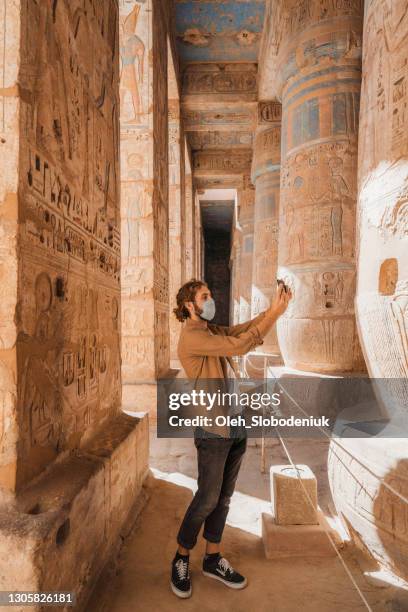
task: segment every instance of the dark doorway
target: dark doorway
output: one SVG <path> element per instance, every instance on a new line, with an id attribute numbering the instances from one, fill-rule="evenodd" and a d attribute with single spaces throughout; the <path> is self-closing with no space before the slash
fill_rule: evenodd
<path id="1" fill-rule="evenodd" d="M 205 279 L 213 295 L 216 305 L 216 315 L 212 322 L 221 325 L 229 325 L 230 301 L 230 274 L 229 263 L 231 247 L 231 234 L 234 206 L 234 200 L 200 200 L 203 232 L 205 246 L 204 253 L 204 267 Z"/>

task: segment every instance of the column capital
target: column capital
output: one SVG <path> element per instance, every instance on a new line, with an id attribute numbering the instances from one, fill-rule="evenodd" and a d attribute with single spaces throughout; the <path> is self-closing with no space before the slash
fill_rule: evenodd
<path id="1" fill-rule="evenodd" d="M 314 67 L 324 64 L 329 69 L 338 64 L 352 64 L 361 57 L 361 40 L 363 5 L 363 0 L 342 0 L 335 2 L 331 0 L 275 0 L 271 5 L 265 20 L 263 42 L 259 59 L 259 93 L 262 98 L 271 98 L 275 96 L 281 99 L 284 88 L 290 81 L 292 77 L 304 70 L 313 71 Z"/>

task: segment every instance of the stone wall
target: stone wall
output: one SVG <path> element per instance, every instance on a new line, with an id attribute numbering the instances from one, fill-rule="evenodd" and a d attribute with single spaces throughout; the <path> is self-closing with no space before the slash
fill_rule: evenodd
<path id="1" fill-rule="evenodd" d="M 7 90 L 2 100 L 2 141 L 8 162 L 1 179 L 2 226 L 5 237 L 2 248 L 2 272 L 7 278 L 7 300 L 1 299 L 1 308 L 5 310 L 1 325 L 1 370 L 5 381 L 0 482 L 7 489 L 18 489 L 47 466 L 61 452 L 81 446 L 100 425 L 119 410 L 121 398 L 120 355 L 120 243 L 118 166 L 119 130 L 117 5 L 113 0 L 102 5 L 89 3 L 86 12 L 68 2 L 38 3 L 30 0 L 20 6 L 7 4 L 5 23 L 7 43 L 3 48 Z"/>
<path id="2" fill-rule="evenodd" d="M 4 79 L 0 94 L 0 145 L 7 161 L 0 174 L 0 274 L 2 279 L 0 345 L 0 442 L 0 590 L 75 591 L 78 610 L 82 610 L 98 576 L 120 541 L 120 533 L 126 523 L 137 515 L 137 503 L 148 466 L 148 420 L 121 411 L 120 335 L 121 331 L 121 260 L 119 190 L 119 16 L 117 0 L 72 2 L 67 0 L 4 2 L 0 66 Z"/>

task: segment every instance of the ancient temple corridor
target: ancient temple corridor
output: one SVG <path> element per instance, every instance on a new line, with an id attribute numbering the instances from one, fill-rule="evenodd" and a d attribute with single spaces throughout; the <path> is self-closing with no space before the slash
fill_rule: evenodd
<path id="1" fill-rule="evenodd" d="M 408 0 L 2 0 L 0 12 L 0 607 L 27 610 L 23 600 L 6 607 L 7 592 L 73 594 L 74 600 L 31 601 L 30 610 L 97 612 L 204 610 L 279 612 L 408 612 Z M 181 602 L 170 588 L 170 570 L 184 513 L 199 485 L 199 444 L 191 437 L 163 436 L 163 422 L 174 408 L 161 409 L 166 386 L 180 389 L 207 376 L 212 382 L 221 376 L 244 391 L 251 385 L 280 392 L 278 416 L 331 418 L 330 427 L 311 425 L 313 434 L 264 425 L 249 437 L 226 522 L 222 551 L 249 579 L 242 592 L 208 580 L 201 573 L 204 537 L 191 554 L 193 596 Z M 197 307 L 195 293 L 177 303 L 178 291 L 192 279 L 204 280 L 215 301 L 215 315 Z M 278 278 L 285 288 L 285 308 L 279 309 Z M 218 489 L 216 504 L 227 504 L 229 497 Z"/>

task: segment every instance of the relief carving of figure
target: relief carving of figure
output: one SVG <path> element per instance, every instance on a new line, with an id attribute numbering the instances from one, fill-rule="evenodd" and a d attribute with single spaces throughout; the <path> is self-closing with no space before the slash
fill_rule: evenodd
<path id="1" fill-rule="evenodd" d="M 331 201 L 337 202 L 352 203 L 352 200 L 349 186 L 346 181 L 343 175 L 344 169 L 344 163 L 341 157 L 336 156 L 329 158 L 328 163 L 330 171 L 330 179 Z"/>
<path id="2" fill-rule="evenodd" d="M 354 204 L 351 196 L 350 189 L 343 175 L 343 169 L 344 163 L 342 158 L 336 156 L 329 159 L 328 162 L 331 174 L 330 180 L 331 198 L 333 205 L 331 216 L 332 232 L 332 251 L 334 255 L 342 255 L 342 230 L 343 208 L 343 204 L 351 206 Z"/>
<path id="3" fill-rule="evenodd" d="M 67 115 L 67 108 L 60 108 L 62 100 L 56 95 L 50 97 L 48 92 L 55 92 L 59 91 L 58 70 L 64 79 L 58 48 L 53 39 L 52 44 L 57 61 L 51 62 L 50 57 L 51 51 L 48 44 L 44 41 L 40 46 L 40 51 L 37 64 L 32 67 L 36 74 L 32 95 L 32 127 L 34 131 L 36 146 L 53 157 L 53 161 L 63 162 L 65 158 L 64 137 L 66 135 L 63 117 Z"/>
<path id="4" fill-rule="evenodd" d="M 304 232 L 302 216 L 299 213 L 299 211 L 295 211 L 292 205 L 288 205 L 286 212 L 286 222 L 287 244 L 287 261 L 293 261 L 304 258 Z"/>
<path id="5" fill-rule="evenodd" d="M 143 112 L 142 97 L 141 88 L 143 83 L 144 71 L 145 46 L 143 42 L 136 34 L 139 15 L 141 7 L 140 3 L 136 3 L 132 11 L 126 18 L 123 24 L 123 42 L 120 51 L 122 66 L 120 77 L 120 99 L 121 113 L 123 113 L 125 98 L 127 93 L 129 93 L 132 101 L 134 116 L 127 121 L 127 123 L 140 123 Z"/>
<path id="6" fill-rule="evenodd" d="M 56 373 L 53 368 L 54 360 L 51 355 L 55 350 L 56 339 L 55 334 L 59 326 L 52 322 L 52 289 L 51 280 L 47 274 L 41 272 L 35 282 L 36 323 L 34 336 L 20 335 L 20 340 L 24 346 L 23 389 L 23 408 L 25 415 L 25 428 L 28 434 L 31 447 L 38 446 L 52 446 L 56 451 L 61 441 L 62 432 L 61 427 L 62 400 Z"/>

